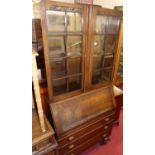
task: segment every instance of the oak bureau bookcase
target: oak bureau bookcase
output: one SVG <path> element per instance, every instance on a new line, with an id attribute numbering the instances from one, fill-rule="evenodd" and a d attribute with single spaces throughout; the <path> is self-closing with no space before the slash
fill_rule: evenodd
<path id="1" fill-rule="evenodd" d="M 99 6 L 80 4 L 73 4 L 56 2 L 48 0 L 42 0 L 40 4 L 44 51 L 49 100 L 53 121 L 58 143 L 58 154 L 72 155 L 79 154 L 92 145 L 102 140 L 106 142 L 109 138 L 111 132 L 113 120 L 114 120 L 115 106 L 114 96 L 112 88 L 113 79 L 116 75 L 115 64 L 118 58 L 118 52 L 120 49 L 119 43 L 120 33 L 121 14 L 113 10 L 103 8 Z"/>

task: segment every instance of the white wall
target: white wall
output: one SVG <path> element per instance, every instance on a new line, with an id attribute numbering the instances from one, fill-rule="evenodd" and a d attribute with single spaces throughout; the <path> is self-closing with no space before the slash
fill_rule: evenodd
<path id="1" fill-rule="evenodd" d="M 99 5 L 103 5 L 101 6 L 105 8 L 109 8 L 113 9 L 115 5 L 116 6 L 123 6 L 123 0 L 94 0 L 94 4 Z"/>

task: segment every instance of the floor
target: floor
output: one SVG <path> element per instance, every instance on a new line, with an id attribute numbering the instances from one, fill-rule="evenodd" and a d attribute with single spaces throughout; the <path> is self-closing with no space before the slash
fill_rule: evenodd
<path id="1" fill-rule="evenodd" d="M 103 145 L 98 144 L 90 148 L 80 155 L 123 155 L 123 111 L 121 110 L 119 121 L 119 126 L 117 126 L 113 127 L 112 134 L 110 138 L 111 139 L 107 144 Z"/>

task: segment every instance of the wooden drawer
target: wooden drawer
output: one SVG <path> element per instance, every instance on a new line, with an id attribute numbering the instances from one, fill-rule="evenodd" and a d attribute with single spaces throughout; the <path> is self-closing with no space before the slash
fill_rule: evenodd
<path id="1" fill-rule="evenodd" d="M 50 154 L 53 155 L 54 155 L 57 145 L 57 143 L 54 137 L 53 137 L 48 141 L 44 141 L 40 144 L 38 146 L 38 144 L 32 148 L 32 155 L 44 155 L 52 153 Z"/>
<path id="2" fill-rule="evenodd" d="M 102 125 L 95 129 L 96 130 L 91 130 L 90 132 L 86 133 L 74 141 L 63 146 L 64 147 L 59 147 L 59 152 L 60 154 L 64 154 L 64 153 L 69 151 L 77 147 L 83 143 L 84 142 L 88 140 L 89 139 L 90 139 L 100 133 L 101 134 L 103 135 L 103 138 L 105 138 L 109 136 L 111 132 L 112 127 L 112 123 L 106 125 Z"/>
<path id="3" fill-rule="evenodd" d="M 93 145 L 94 145 L 103 139 L 105 134 L 103 133 L 98 133 L 98 134 L 90 139 L 89 139 L 74 149 L 72 149 L 72 150 L 65 153 L 62 155 L 78 155 Z M 105 138 L 107 138 L 106 136 Z"/>
<path id="4" fill-rule="evenodd" d="M 85 124 L 84 127 L 82 127 L 77 131 L 71 134 L 68 133 L 68 136 L 64 137 L 66 138 L 60 139 L 58 140 L 59 146 L 62 147 L 67 144 L 72 142 L 73 141 L 74 141 L 83 135 L 85 135 L 85 134 L 90 132 L 90 130 L 93 131 L 97 129 L 98 128 L 99 128 L 104 125 L 113 121 L 114 117 L 113 112 L 112 114 L 104 117 L 105 118 L 99 118 L 101 119 L 94 121 L 96 122 L 88 122 L 90 123 L 86 126 Z"/>

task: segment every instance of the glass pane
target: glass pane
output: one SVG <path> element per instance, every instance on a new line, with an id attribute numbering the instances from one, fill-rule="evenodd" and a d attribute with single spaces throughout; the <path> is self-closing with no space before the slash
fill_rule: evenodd
<path id="1" fill-rule="evenodd" d="M 117 34 L 119 28 L 119 24 L 120 20 L 118 17 L 113 16 L 97 15 L 96 18 L 96 33 L 106 33 L 104 34 L 108 33 L 113 34 Z"/>
<path id="2" fill-rule="evenodd" d="M 101 72 L 94 72 L 92 78 L 92 84 L 96 84 L 100 82 L 101 82 Z"/>
<path id="3" fill-rule="evenodd" d="M 65 56 L 64 40 L 64 39 L 63 35 L 62 37 L 50 37 L 48 38 L 49 46 L 49 56 L 52 60 L 52 58 L 57 58 Z"/>
<path id="4" fill-rule="evenodd" d="M 102 80 L 105 81 L 110 81 L 111 79 L 112 69 L 106 69 L 102 71 Z"/>
<path id="5" fill-rule="evenodd" d="M 94 56 L 93 59 L 94 57 L 93 62 L 93 71 L 95 71 L 102 68 L 102 63 L 103 59 L 102 61 L 102 56 Z"/>
<path id="6" fill-rule="evenodd" d="M 67 55 L 70 56 L 81 56 L 82 50 L 82 37 L 80 36 L 68 36 L 67 39 Z"/>
<path id="7" fill-rule="evenodd" d="M 105 33 L 106 32 L 106 28 L 108 23 L 108 17 L 106 16 L 101 15 L 97 15 L 96 18 L 96 33 Z"/>
<path id="8" fill-rule="evenodd" d="M 108 70 L 104 69 L 106 70 L 96 71 L 98 72 L 93 72 L 92 80 L 92 84 L 95 84 L 103 82 L 110 81 L 111 77 L 111 74 L 112 70 Z"/>
<path id="9" fill-rule="evenodd" d="M 63 79 L 59 80 L 53 80 L 52 84 L 53 82 L 53 94 L 54 96 L 62 94 L 67 92 L 67 80 L 66 79 Z"/>
<path id="10" fill-rule="evenodd" d="M 119 23 L 120 21 L 118 17 L 110 16 L 108 18 L 108 25 L 106 31 L 106 33 L 115 34 L 117 34 L 119 27 Z"/>
<path id="11" fill-rule="evenodd" d="M 75 58 L 68 58 L 68 71 L 69 69 L 68 74 L 74 74 L 81 73 L 81 57 L 77 57 Z"/>
<path id="12" fill-rule="evenodd" d="M 77 76 L 75 77 L 69 78 L 69 91 L 72 91 L 77 90 L 81 88 L 81 76 Z"/>
<path id="13" fill-rule="evenodd" d="M 123 77 L 123 66 L 124 65 L 120 64 L 119 65 L 118 74 L 117 72 L 118 76 Z"/>
<path id="14" fill-rule="evenodd" d="M 113 63 L 113 55 L 111 56 L 105 56 L 104 63 L 104 68 L 107 67 L 112 67 Z"/>
<path id="15" fill-rule="evenodd" d="M 82 18 L 80 13 L 76 13 L 68 12 L 67 15 L 67 31 L 72 32 L 81 32 L 82 30 Z"/>
<path id="16" fill-rule="evenodd" d="M 104 49 L 104 36 L 102 35 L 97 35 L 95 36 L 94 45 L 94 53 L 97 54 L 98 53 L 99 54 L 103 53 Z"/>
<path id="17" fill-rule="evenodd" d="M 110 54 L 114 53 L 116 40 L 116 36 L 112 35 L 97 35 L 95 36 L 94 45 L 94 54 L 104 54 L 104 53 L 106 54 Z"/>
<path id="18" fill-rule="evenodd" d="M 66 75 L 66 71 L 65 67 L 66 69 L 66 64 L 64 60 L 60 61 L 51 61 L 51 65 L 52 69 L 51 67 L 52 71 L 52 75 L 53 79 L 62 77 Z"/>
<path id="19" fill-rule="evenodd" d="M 107 54 L 113 53 L 115 49 L 116 37 L 117 36 L 111 35 L 106 35 L 105 38 L 105 47 L 104 48 Z"/>
<path id="20" fill-rule="evenodd" d="M 120 55 L 120 59 L 119 63 L 118 74 L 117 72 L 118 76 L 123 77 L 123 45 L 121 51 Z"/>
<path id="21" fill-rule="evenodd" d="M 47 19 L 47 23 L 48 31 L 51 32 L 63 32 L 65 29 L 65 12 L 60 11 L 56 11 L 48 10 L 46 11 Z"/>

